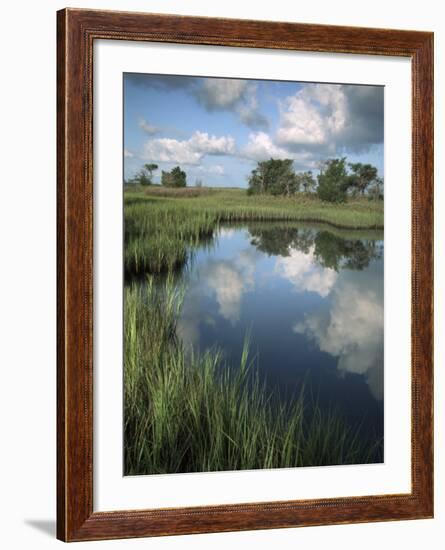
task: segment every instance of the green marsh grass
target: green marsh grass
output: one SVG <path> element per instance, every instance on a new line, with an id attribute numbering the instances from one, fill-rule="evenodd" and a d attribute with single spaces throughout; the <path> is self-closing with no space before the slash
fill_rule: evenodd
<path id="1" fill-rule="evenodd" d="M 162 273 L 175 271 L 187 262 L 193 249 L 207 240 L 211 240 L 220 223 L 264 221 L 298 221 L 316 223 L 326 223 L 335 228 L 361 229 L 383 229 L 383 201 L 376 202 L 365 199 L 358 199 L 339 205 L 324 203 L 315 197 L 306 195 L 289 198 L 266 196 L 248 196 L 244 189 L 164 189 L 157 186 L 153 186 L 145 189 L 141 188 L 126 190 L 124 196 L 125 238 L 124 265 L 127 276 Z"/>
<path id="2" fill-rule="evenodd" d="M 187 354 L 176 334 L 176 326 L 181 310 L 183 291 L 175 285 L 172 276 L 167 276 L 163 283 L 156 284 L 150 275 L 144 283 L 132 283 L 125 288 L 125 372 L 124 423 L 125 475 L 174 473 L 361 463 L 380 461 L 380 441 L 371 448 L 360 440 L 359 428 L 348 426 L 339 413 L 322 411 L 303 386 L 292 401 L 282 401 L 267 390 L 260 380 L 255 362 L 249 358 L 249 341 L 247 337 L 239 365 L 226 365 L 217 349 L 199 355 Z"/>

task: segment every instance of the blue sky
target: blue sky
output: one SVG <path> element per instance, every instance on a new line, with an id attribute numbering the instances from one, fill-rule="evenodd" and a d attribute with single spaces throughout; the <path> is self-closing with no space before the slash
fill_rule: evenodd
<path id="1" fill-rule="evenodd" d="M 159 183 L 161 170 L 168 170 L 179 164 L 186 173 L 188 185 L 194 185 L 199 178 L 204 185 L 246 187 L 249 174 L 258 161 L 274 158 L 293 158 L 295 170 L 312 170 L 316 175 L 319 162 L 328 158 L 346 156 L 350 162 L 368 162 L 376 166 L 383 176 L 383 87 L 369 86 L 195 77 L 125 73 L 124 78 L 124 176 L 129 179 L 146 163 L 156 163 L 160 167 L 155 173 L 154 181 Z"/>

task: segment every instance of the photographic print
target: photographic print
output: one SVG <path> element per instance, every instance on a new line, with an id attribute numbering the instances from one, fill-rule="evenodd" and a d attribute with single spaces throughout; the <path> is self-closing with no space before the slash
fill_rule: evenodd
<path id="1" fill-rule="evenodd" d="M 66 8 L 57 12 L 57 537 L 65 542 L 432 518 L 434 514 L 433 443 L 433 32 Z"/>
<path id="2" fill-rule="evenodd" d="M 380 86 L 127 73 L 123 74 L 124 151 L 123 195 L 124 199 L 124 476 L 381 463 L 384 457 L 384 88 Z"/>

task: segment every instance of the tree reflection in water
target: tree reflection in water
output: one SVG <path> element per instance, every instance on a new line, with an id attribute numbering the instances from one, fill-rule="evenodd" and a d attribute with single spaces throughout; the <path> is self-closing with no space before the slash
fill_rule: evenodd
<path id="1" fill-rule="evenodd" d="M 333 269 L 338 272 L 342 269 L 362 270 L 368 267 L 371 261 L 382 257 L 382 249 L 381 242 L 373 238 L 366 239 L 362 238 L 344 238 L 328 230 L 318 230 L 311 228 L 297 227 L 291 224 L 252 224 L 248 226 L 248 230 L 252 237 L 251 242 L 256 248 L 270 256 L 277 256 L 288 257 L 295 249 L 306 254 L 313 248 L 315 258 L 322 267 Z"/>

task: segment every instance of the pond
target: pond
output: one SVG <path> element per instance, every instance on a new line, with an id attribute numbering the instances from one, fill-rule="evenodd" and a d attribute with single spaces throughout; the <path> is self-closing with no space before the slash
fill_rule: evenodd
<path id="1" fill-rule="evenodd" d="M 211 245 L 196 249 L 190 266 L 180 275 L 186 291 L 177 333 L 186 348 L 202 354 L 205 350 L 219 348 L 227 365 L 239 365 L 245 339 L 249 335 L 251 356 L 270 392 L 291 399 L 304 383 L 322 408 L 338 410 L 353 425 L 361 424 L 362 435 L 371 439 L 383 438 L 383 353 L 384 349 L 383 312 L 383 232 L 346 232 L 323 227 L 268 222 L 250 224 L 246 226 L 224 226 L 219 228 Z"/>

